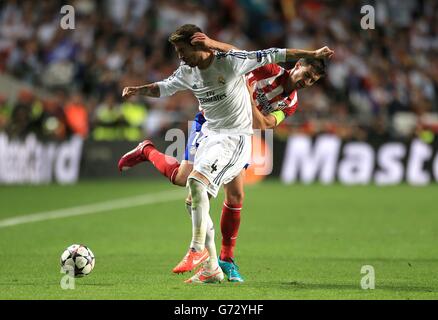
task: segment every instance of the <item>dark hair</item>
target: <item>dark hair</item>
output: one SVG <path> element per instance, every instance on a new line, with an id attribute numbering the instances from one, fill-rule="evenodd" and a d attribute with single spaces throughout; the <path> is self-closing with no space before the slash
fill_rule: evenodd
<path id="1" fill-rule="evenodd" d="M 191 37 L 197 32 L 202 32 L 200 28 L 195 25 L 191 24 L 186 24 L 181 26 L 174 32 L 169 36 L 168 41 L 173 44 L 177 43 L 178 42 L 182 42 L 191 45 Z"/>
<path id="2" fill-rule="evenodd" d="M 302 58 L 298 61 L 301 65 L 306 66 L 310 65 L 316 74 L 317 74 L 322 77 L 324 77 L 326 74 L 326 64 L 324 59 L 304 58 Z"/>

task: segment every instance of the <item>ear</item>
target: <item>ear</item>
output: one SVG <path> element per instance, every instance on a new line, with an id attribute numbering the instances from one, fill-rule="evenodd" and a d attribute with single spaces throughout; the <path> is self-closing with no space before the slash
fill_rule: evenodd
<path id="1" fill-rule="evenodd" d="M 295 65 L 295 68 L 298 69 L 301 67 L 301 64 L 298 60 Z"/>

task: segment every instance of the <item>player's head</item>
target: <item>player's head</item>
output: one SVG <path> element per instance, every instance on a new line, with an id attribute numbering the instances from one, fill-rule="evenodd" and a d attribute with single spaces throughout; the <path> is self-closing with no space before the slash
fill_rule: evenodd
<path id="1" fill-rule="evenodd" d="M 191 39 L 193 35 L 197 32 L 202 32 L 200 28 L 195 25 L 191 24 L 185 24 L 179 28 L 169 36 L 169 42 L 173 44 L 178 55 L 181 60 L 191 67 L 195 67 L 204 59 L 205 55 L 206 49 L 200 46 L 191 44 Z"/>
<path id="2" fill-rule="evenodd" d="M 300 89 L 312 86 L 313 84 L 326 74 L 326 67 L 324 59 L 317 59 L 303 58 L 299 59 L 295 66 L 290 73 L 290 78 L 294 89 Z"/>

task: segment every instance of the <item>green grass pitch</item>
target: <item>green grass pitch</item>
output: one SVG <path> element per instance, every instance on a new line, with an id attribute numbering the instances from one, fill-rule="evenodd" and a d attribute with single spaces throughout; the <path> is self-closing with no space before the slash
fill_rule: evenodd
<path id="1" fill-rule="evenodd" d="M 285 186 L 274 179 L 246 189 L 246 196 L 236 252 L 236 258 L 246 282 L 241 284 L 188 285 L 183 282 L 189 275 L 173 275 L 171 270 L 185 254 L 191 237 L 191 224 L 183 202 L 185 190 L 181 188 L 181 197 L 175 196 L 177 188 L 161 180 L 154 182 L 146 180 L 83 182 L 73 186 L 0 186 L 0 220 L 28 214 L 78 206 L 168 190 L 173 192 L 173 198 L 157 203 L 104 211 L 99 213 L 22 224 L 0 228 L 0 299 L 438 299 L 438 186 L 412 187 L 406 185 L 387 187 L 365 186 L 348 187 L 344 186 L 299 185 Z M 96 256 L 96 267 L 90 275 L 76 280 L 74 290 L 63 290 L 60 286 L 61 277 L 59 259 L 64 248 L 73 243 L 82 243 L 90 247 Z M 372 265 L 375 271 L 375 290 L 363 290 L 360 286 L 362 265 Z M 216 226 L 216 243 L 219 251 L 220 243 L 219 221 L 223 193 L 212 202 L 211 213 Z"/>

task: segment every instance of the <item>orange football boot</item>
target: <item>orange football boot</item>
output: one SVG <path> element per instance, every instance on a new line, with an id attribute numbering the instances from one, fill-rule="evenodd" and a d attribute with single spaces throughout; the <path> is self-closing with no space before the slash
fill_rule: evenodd
<path id="1" fill-rule="evenodd" d="M 200 252 L 195 251 L 193 248 L 190 248 L 188 252 L 183 259 L 172 271 L 175 273 L 182 273 L 190 271 L 196 268 L 197 267 L 209 257 L 209 253 L 205 247 L 204 250 Z"/>

